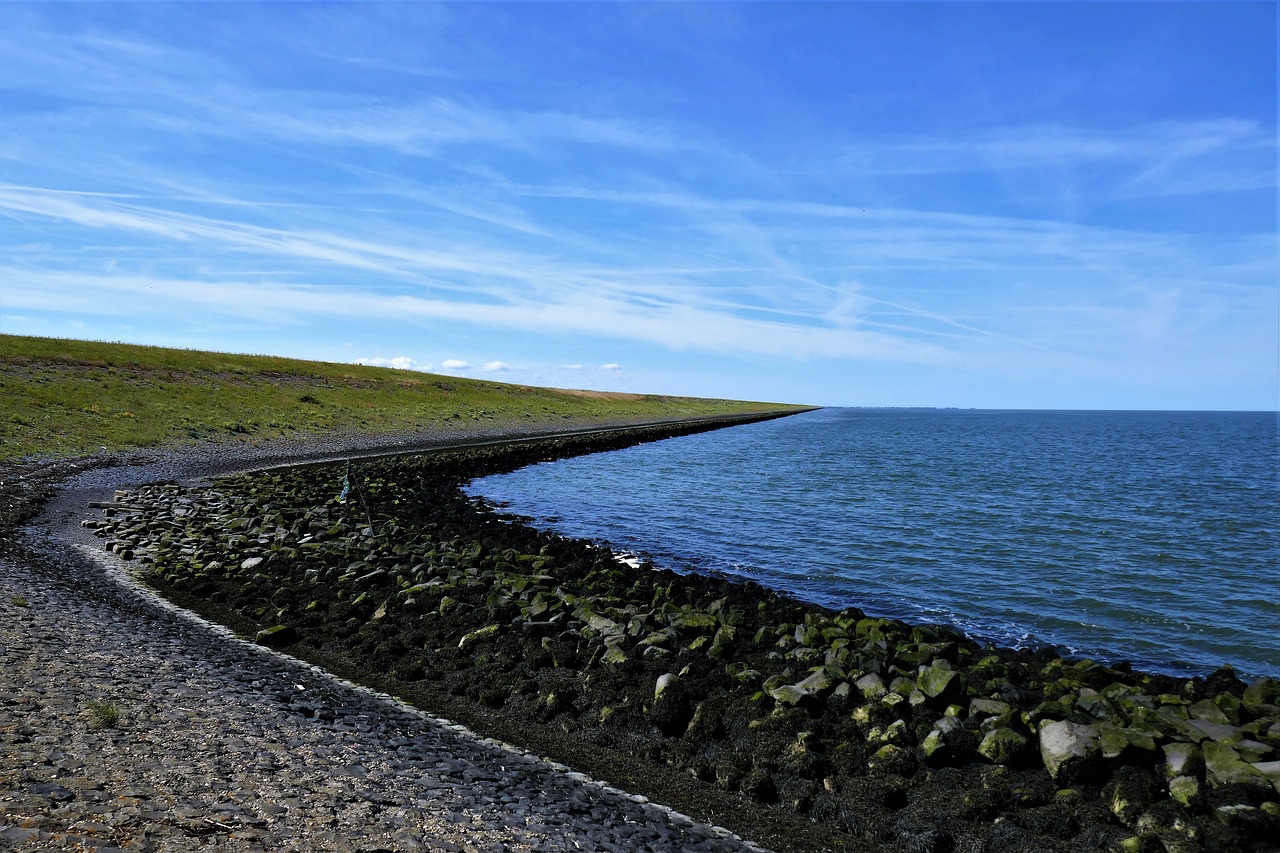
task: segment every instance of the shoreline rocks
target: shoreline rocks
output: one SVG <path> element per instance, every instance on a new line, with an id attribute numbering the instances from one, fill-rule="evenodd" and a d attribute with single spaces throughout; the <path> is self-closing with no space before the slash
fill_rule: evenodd
<path id="1" fill-rule="evenodd" d="M 264 642 L 298 641 L 289 650 L 340 660 L 443 702 L 543 729 L 552 742 L 612 751 L 695 780 L 707 797 L 721 791 L 740 801 L 742 821 L 751 809 L 806 817 L 858 849 L 960 850 L 1013 846 L 1025 849 L 1270 850 L 1280 836 L 1280 796 L 1275 767 L 1280 751 L 1280 685 L 1268 678 L 1246 686 L 1225 669 L 1203 679 L 1176 679 L 1033 652 L 983 647 L 951 630 L 801 604 L 757 585 L 633 566 L 602 546 L 539 532 L 460 492 L 471 478 L 547 459 L 662 437 L 670 429 L 652 429 L 466 448 L 421 456 L 276 470 L 230 477 L 196 490 L 168 483 L 125 492 L 89 526 L 122 558 L 137 560 L 149 582 L 256 626 Z"/>

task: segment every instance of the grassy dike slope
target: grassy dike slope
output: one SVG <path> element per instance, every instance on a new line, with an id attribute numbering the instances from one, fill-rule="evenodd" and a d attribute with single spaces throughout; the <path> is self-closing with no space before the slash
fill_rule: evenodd
<path id="1" fill-rule="evenodd" d="M 619 423 L 691 418 L 751 412 L 794 411 L 803 407 L 769 403 L 548 389 L 384 368 L 96 342 L 0 335 L 0 459 L 80 455 L 106 448 L 113 451 L 213 442 L 271 441 L 331 434 L 410 434 L 434 429 L 532 432 L 604 422 Z"/>

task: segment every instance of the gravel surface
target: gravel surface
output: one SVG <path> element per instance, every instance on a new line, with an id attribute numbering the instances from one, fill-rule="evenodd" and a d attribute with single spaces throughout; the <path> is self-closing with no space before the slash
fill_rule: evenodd
<path id="1" fill-rule="evenodd" d="M 408 450 L 497 436 L 438 434 L 368 442 L 353 438 L 306 445 L 216 448 L 140 458 L 100 457 L 75 463 L 18 465 L 0 470 L 0 778 L 0 849 L 185 851 L 632 850 L 728 851 L 761 849 L 720 828 L 701 823 L 497 742 L 478 738 L 462 728 L 330 675 L 306 663 L 237 639 L 231 632 L 178 609 L 141 586 L 79 526 L 89 500 L 110 500 L 115 488 L 155 481 L 175 481 L 293 461 L 340 458 L 366 450 Z M 15 530 L 49 484 L 59 488 L 34 524 Z"/>

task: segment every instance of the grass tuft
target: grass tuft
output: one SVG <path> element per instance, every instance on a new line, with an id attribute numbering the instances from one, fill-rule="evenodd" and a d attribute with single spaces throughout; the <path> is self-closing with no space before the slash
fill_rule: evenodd
<path id="1" fill-rule="evenodd" d="M 10 600 L 10 602 L 13 606 L 23 608 L 28 607 L 29 603 L 25 597 L 18 595 L 20 596 L 13 596 Z"/>
<path id="2" fill-rule="evenodd" d="M 122 716 L 118 707 L 113 703 L 101 701 L 92 701 L 86 707 L 86 712 L 89 718 L 90 727 L 96 729 L 114 728 L 120 723 Z"/>

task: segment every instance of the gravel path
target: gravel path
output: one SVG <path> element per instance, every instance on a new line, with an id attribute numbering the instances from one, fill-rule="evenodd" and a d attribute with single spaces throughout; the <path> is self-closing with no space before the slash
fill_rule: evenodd
<path id="1" fill-rule="evenodd" d="M 108 499 L 115 486 L 250 467 L 279 458 L 268 449 L 227 456 L 168 456 L 147 464 L 82 471 L 68 478 L 37 524 L 0 558 L 0 850 L 188 851 L 635 850 L 728 851 L 761 849 L 719 828 L 702 824 L 496 742 L 480 739 L 461 728 L 329 675 L 313 666 L 247 643 L 136 586 L 110 556 L 74 532 L 88 499 Z M 344 454 L 350 447 L 293 448 L 298 455 Z"/>

